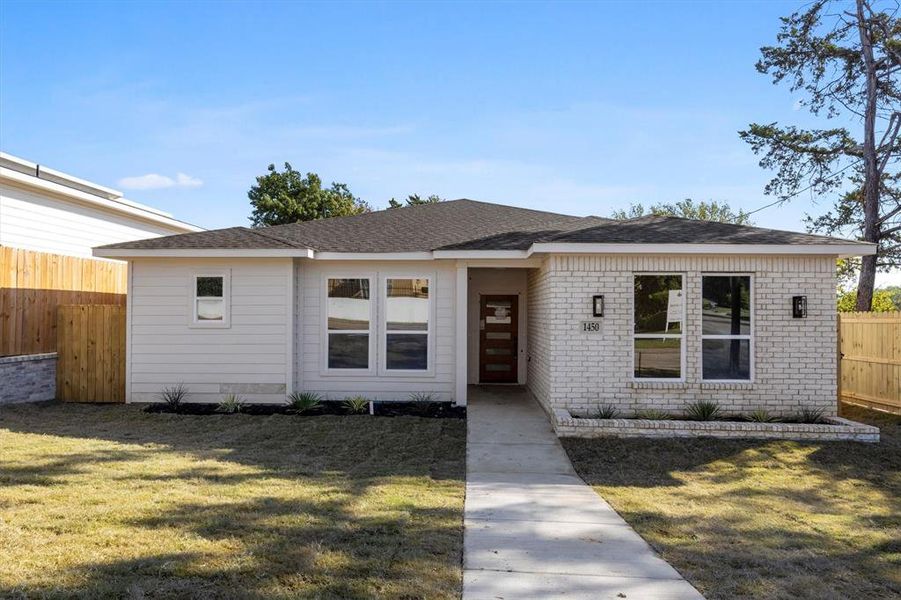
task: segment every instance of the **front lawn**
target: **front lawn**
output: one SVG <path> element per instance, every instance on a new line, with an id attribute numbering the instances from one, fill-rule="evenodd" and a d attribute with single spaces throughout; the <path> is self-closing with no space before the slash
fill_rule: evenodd
<path id="1" fill-rule="evenodd" d="M 709 599 L 746 598 L 808 598 L 812 599 L 897 598 L 901 595 L 901 418 L 853 408 L 842 416 L 881 427 L 881 444 L 736 441 L 705 439 L 648 440 L 644 439 L 566 439 L 563 443 L 579 474 L 627 520 L 632 526 Z"/>
<path id="2" fill-rule="evenodd" d="M 248 415 L 197 416 L 145 413 L 133 406 L 50 405 L 0 406 L 0 597 L 261 598 L 457 598 L 461 587 L 462 517 L 464 492 L 465 420 L 408 417 Z"/>

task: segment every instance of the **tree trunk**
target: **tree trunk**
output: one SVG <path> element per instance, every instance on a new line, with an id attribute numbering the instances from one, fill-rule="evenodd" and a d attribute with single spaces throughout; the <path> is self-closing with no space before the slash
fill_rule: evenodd
<path id="1" fill-rule="evenodd" d="M 863 203 L 863 241 L 878 243 L 879 239 L 878 213 L 879 209 L 879 175 L 877 163 L 875 132 L 875 123 L 877 106 L 876 69 L 873 51 L 870 25 L 865 17 L 864 0 L 857 0 L 857 22 L 861 43 L 861 51 L 866 75 L 866 100 L 864 118 L 864 139 L 863 148 L 864 176 Z M 877 255 L 863 256 L 858 286 L 856 311 L 870 311 L 875 283 L 876 262 Z"/>

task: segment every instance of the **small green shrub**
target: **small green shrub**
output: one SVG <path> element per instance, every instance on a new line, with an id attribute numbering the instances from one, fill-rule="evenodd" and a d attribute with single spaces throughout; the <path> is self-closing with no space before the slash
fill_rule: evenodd
<path id="1" fill-rule="evenodd" d="M 776 419 L 769 412 L 764 409 L 756 409 L 747 415 L 747 420 L 751 422 L 764 423 L 769 423 L 774 421 Z"/>
<path id="2" fill-rule="evenodd" d="M 313 392 L 295 392 L 288 396 L 286 403 L 291 411 L 297 414 L 302 414 L 320 407 L 323 398 L 320 395 Z"/>
<path id="3" fill-rule="evenodd" d="M 158 397 L 167 405 L 169 409 L 176 413 L 180 412 L 183 403 L 188 395 L 188 389 L 181 383 L 176 385 L 164 388 Z"/>
<path id="4" fill-rule="evenodd" d="M 619 414 L 619 410 L 614 405 L 608 404 L 604 404 L 591 413 L 589 417 L 596 419 L 615 419 Z"/>
<path id="5" fill-rule="evenodd" d="M 804 408 L 797 414 L 797 419 L 799 423 L 810 424 L 818 424 L 824 422 L 824 410 L 821 408 Z"/>
<path id="6" fill-rule="evenodd" d="M 408 400 L 412 402 L 430 402 L 434 401 L 434 396 L 432 393 L 422 392 L 417 392 L 409 394 Z"/>
<path id="7" fill-rule="evenodd" d="M 634 419 L 657 420 L 667 420 L 671 418 L 670 414 L 664 411 L 657 409 L 640 409 L 634 412 Z"/>
<path id="8" fill-rule="evenodd" d="M 242 398 L 239 395 L 232 393 L 226 395 L 218 405 L 216 411 L 227 414 L 233 414 L 242 412 L 246 405 Z"/>
<path id="9" fill-rule="evenodd" d="M 368 409 L 370 400 L 362 396 L 347 397 L 343 403 L 344 408 L 351 414 L 360 414 L 365 413 Z"/>
<path id="10" fill-rule="evenodd" d="M 716 420 L 720 415 L 720 409 L 719 404 L 713 401 L 703 400 L 699 400 L 688 404 L 687 403 L 685 411 L 686 416 L 689 420 L 702 421 L 709 421 Z"/>

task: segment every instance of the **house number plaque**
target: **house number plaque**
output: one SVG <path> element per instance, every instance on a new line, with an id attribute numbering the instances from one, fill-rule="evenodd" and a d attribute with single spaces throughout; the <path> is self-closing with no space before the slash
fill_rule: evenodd
<path id="1" fill-rule="evenodd" d="M 600 322 L 596 321 L 582 321 L 580 330 L 584 333 L 600 333 Z"/>

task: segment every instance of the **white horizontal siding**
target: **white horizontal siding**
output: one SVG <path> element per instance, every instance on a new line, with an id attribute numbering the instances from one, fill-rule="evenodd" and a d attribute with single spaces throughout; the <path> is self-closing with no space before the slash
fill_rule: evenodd
<path id="1" fill-rule="evenodd" d="M 384 400 L 407 400 L 410 394 L 420 392 L 429 393 L 442 400 L 452 400 L 454 392 L 455 360 L 454 340 L 455 266 L 453 261 L 406 261 L 389 263 L 297 260 L 296 264 L 295 283 L 295 389 L 316 392 L 330 399 L 339 399 L 352 394 L 361 394 L 371 399 Z M 368 274 L 376 278 L 373 284 L 373 297 L 379 302 L 380 278 L 386 276 L 396 277 L 429 275 L 433 277 L 430 293 L 434 294 L 433 329 L 434 341 L 433 372 L 428 375 L 343 375 L 339 373 L 325 373 L 323 366 L 323 278 L 329 276 L 342 277 Z M 377 310 L 377 317 L 372 329 L 374 336 L 380 333 Z M 378 353 L 379 344 L 375 344 L 376 349 L 375 364 L 382 358 Z"/>
<path id="2" fill-rule="evenodd" d="M 254 391 L 241 394 L 249 402 L 283 402 L 292 367 L 286 350 L 291 334 L 289 322 L 291 300 L 290 279 L 291 259 L 171 259 L 140 259 L 132 262 L 132 280 L 130 304 L 129 383 L 131 401 L 156 401 L 162 388 L 183 382 L 191 394 L 189 402 L 218 402 L 226 392 L 222 386 L 245 385 Z M 193 328 L 189 326 L 191 320 L 192 274 L 212 269 L 229 269 L 231 274 L 230 326 L 226 328 Z"/>
<path id="3" fill-rule="evenodd" d="M 75 202 L 32 192 L 12 185 L 0 184 L 0 245 L 73 256 L 90 257 L 92 247 L 101 245 L 174 234 L 184 232 L 178 230 L 83 205 Z"/>

